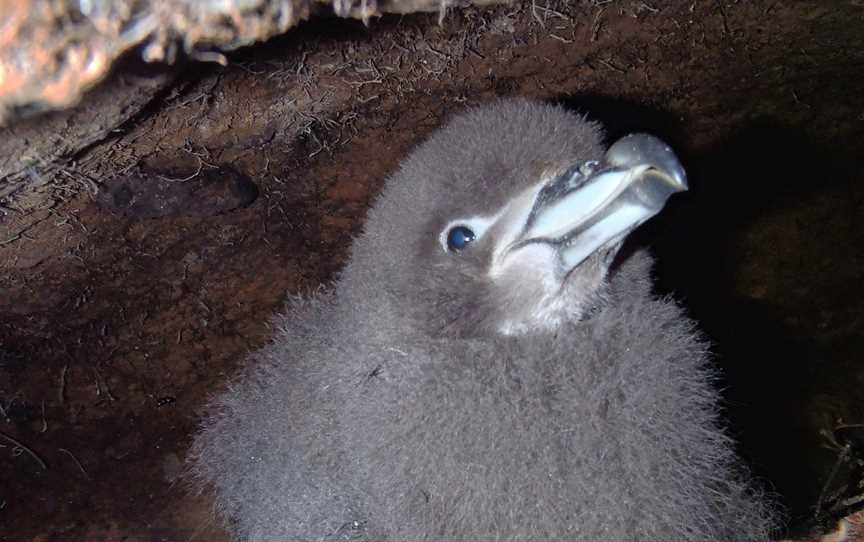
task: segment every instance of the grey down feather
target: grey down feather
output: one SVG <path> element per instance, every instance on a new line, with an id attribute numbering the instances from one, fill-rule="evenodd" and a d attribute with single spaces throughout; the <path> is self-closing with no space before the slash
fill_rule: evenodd
<path id="1" fill-rule="evenodd" d="M 694 324 L 672 300 L 651 294 L 651 258 L 643 251 L 632 252 L 590 291 L 571 293 L 589 299 L 592 309 L 553 328 L 502 335 L 493 324 L 515 308 L 495 300 L 507 298 L 489 284 L 482 253 L 458 258 L 441 250 L 438 233 L 452 215 L 493 212 L 541 170 L 564 161 L 597 159 L 603 152 L 599 127 L 558 107 L 511 99 L 475 109 L 454 119 L 413 153 L 387 183 L 351 253 L 350 262 L 334 285 L 307 297 L 291 299 L 270 344 L 250 357 L 245 368 L 212 403 L 189 455 L 195 488 L 213 493 L 218 511 L 238 540 L 253 542 L 362 540 L 371 542 L 566 541 L 766 541 L 772 526 L 772 513 L 734 458 L 732 443 L 722 429 L 709 354 Z"/>

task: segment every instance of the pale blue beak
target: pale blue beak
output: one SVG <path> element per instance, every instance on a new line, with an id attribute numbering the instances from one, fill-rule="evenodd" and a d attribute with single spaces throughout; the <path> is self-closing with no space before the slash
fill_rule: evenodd
<path id="1" fill-rule="evenodd" d="M 671 148 L 659 139 L 645 134 L 631 134 L 611 145 L 602 162 L 587 162 L 575 166 L 553 179 L 541 189 L 537 196 L 518 245 L 540 242 L 557 245 L 562 265 L 566 269 L 572 269 L 598 250 L 616 245 L 637 227 L 661 211 L 669 197 L 674 193 L 687 190 L 686 173 Z"/>

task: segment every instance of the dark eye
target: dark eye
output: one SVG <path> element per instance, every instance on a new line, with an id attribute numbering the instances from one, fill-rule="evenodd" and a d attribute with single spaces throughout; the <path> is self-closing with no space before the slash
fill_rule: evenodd
<path id="1" fill-rule="evenodd" d="M 463 249 L 471 242 L 475 239 L 475 233 L 470 229 L 464 226 L 456 226 L 449 231 L 447 238 L 447 245 L 449 250 L 454 251 L 459 251 Z"/>

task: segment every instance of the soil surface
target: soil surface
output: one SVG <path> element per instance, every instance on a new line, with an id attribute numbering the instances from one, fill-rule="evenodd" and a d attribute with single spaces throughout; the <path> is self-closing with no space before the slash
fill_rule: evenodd
<path id="1" fill-rule="evenodd" d="M 189 64 L 146 109 L 68 160 L 27 210 L 0 209 L 0 541 L 223 541 L 206 498 L 186 496 L 181 478 L 187 448 L 208 397 L 218 392 L 247 355 L 270 338 L 269 320 L 288 294 L 307 292 L 333 279 L 381 184 L 406 153 L 451 114 L 499 96 L 527 96 L 557 101 L 606 123 L 611 137 L 635 130 L 652 132 L 674 144 L 688 168 L 692 188 L 635 236 L 657 253 L 657 292 L 677 295 L 713 341 L 726 392 L 728 417 L 743 456 L 785 507 L 789 525 L 799 524 L 830 504 L 829 494 L 854 481 L 854 461 L 838 461 L 849 425 L 864 423 L 864 8 L 861 2 L 548 2 L 450 13 L 439 27 L 437 14 L 387 17 L 370 24 L 322 20 L 269 43 L 236 52 L 226 68 Z"/>

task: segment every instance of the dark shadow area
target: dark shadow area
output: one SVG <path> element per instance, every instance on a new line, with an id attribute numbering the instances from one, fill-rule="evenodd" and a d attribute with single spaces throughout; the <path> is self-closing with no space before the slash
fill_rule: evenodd
<path id="1" fill-rule="evenodd" d="M 563 97 L 555 102 L 570 110 L 586 115 L 588 119 L 601 123 L 605 130 L 606 143 L 610 143 L 627 134 L 638 132 L 650 133 L 662 139 L 674 147 L 683 163 L 688 164 L 686 133 L 682 125 L 673 114 L 651 105 L 618 97 L 592 94 L 582 94 L 582 95 Z"/>
<path id="2" fill-rule="evenodd" d="M 687 159 L 692 188 L 653 224 L 659 290 L 679 296 L 712 342 L 721 367 L 733 432 L 755 471 L 769 481 L 782 498 L 793 524 L 811 513 L 837 455 L 819 431 L 829 431 L 844 416 L 861 416 L 858 390 L 848 384 L 860 379 L 860 368 L 842 352 L 860 331 L 861 321 L 847 320 L 833 328 L 828 313 L 863 314 L 861 282 L 846 282 L 860 273 L 855 257 L 861 246 L 855 226 L 861 210 L 852 197 L 832 199 L 843 207 L 830 210 L 831 217 L 820 216 L 819 203 L 855 180 L 854 150 L 825 145 L 779 123 L 767 119 L 754 122 L 704 154 Z M 838 308 L 835 303 L 844 297 L 845 289 L 847 306 Z M 758 239 L 778 240 L 780 244 L 760 243 Z"/>
<path id="3" fill-rule="evenodd" d="M 861 422 L 858 361 L 845 355 L 859 348 L 864 298 L 860 281 L 861 232 L 861 203 L 853 187 L 859 174 L 853 149 L 827 145 L 770 119 L 758 120 L 703 154 L 692 154 L 674 120 L 656 109 L 592 96 L 565 102 L 608 125 L 610 140 L 633 131 L 650 131 L 671 142 L 680 153 L 690 176 L 690 191 L 672 198 L 667 209 L 632 237 L 632 245 L 650 245 L 656 255 L 657 292 L 678 297 L 712 343 L 719 367 L 732 432 L 746 461 L 780 498 L 792 526 L 807 519 L 826 496 L 821 493 L 827 480 L 829 490 L 843 482 L 843 469 L 832 481 L 827 478 L 839 454 L 827 437 L 839 421 Z M 787 239 L 778 245 L 760 244 L 759 237 Z M 842 207 L 822 210 L 826 197 Z M 835 306 L 845 298 L 845 307 Z"/>

